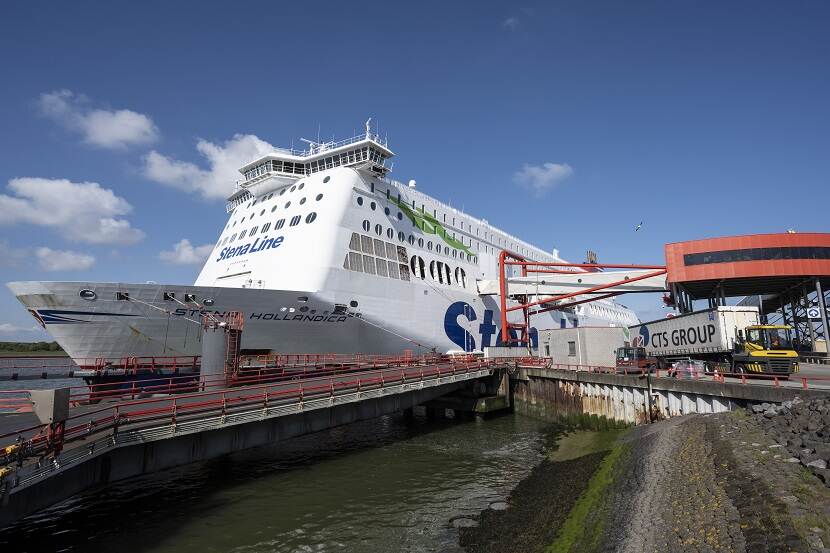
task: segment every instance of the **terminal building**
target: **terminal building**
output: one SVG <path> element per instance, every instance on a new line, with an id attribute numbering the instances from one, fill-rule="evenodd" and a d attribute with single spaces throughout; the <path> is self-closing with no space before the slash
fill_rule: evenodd
<path id="1" fill-rule="evenodd" d="M 788 233 L 762 234 L 704 239 L 666 244 L 665 249 L 667 284 L 671 293 L 670 298 L 681 313 L 726 304 L 728 298 L 742 297 L 740 304 L 758 306 L 762 316 L 771 323 L 782 323 L 793 327 L 795 341 L 801 351 L 827 353 L 828 291 L 830 287 L 830 233 Z M 706 302 L 705 306 L 694 304 L 701 301 Z"/>

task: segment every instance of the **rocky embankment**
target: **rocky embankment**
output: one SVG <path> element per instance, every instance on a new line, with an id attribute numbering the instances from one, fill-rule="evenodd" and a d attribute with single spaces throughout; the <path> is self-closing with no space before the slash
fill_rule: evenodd
<path id="1" fill-rule="evenodd" d="M 830 399 L 816 399 L 806 402 L 797 398 L 779 405 L 765 403 L 753 406 L 754 417 L 760 427 L 776 441 L 778 446 L 784 447 L 791 456 L 785 460 L 791 463 L 799 463 L 808 469 L 822 481 L 826 486 L 830 487 L 830 417 Z"/>
<path id="2" fill-rule="evenodd" d="M 537 551 L 706 552 L 795 552 L 830 553 L 830 499 L 830 490 L 824 485 L 830 428 L 830 402 L 824 400 L 763 407 L 716 415 L 689 415 L 638 427 L 623 435 L 609 450 L 562 463 L 547 461 L 534 470 L 526 484 L 513 490 L 507 510 L 482 513 L 479 527 L 462 530 L 461 543 L 469 553 L 497 551 Z M 590 479 L 574 480 L 577 465 Z"/>

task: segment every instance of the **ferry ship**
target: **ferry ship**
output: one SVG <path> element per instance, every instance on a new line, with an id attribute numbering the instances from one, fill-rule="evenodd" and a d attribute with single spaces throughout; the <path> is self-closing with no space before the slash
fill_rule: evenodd
<path id="1" fill-rule="evenodd" d="M 481 351 L 484 347 L 501 345 L 499 297 L 479 293 L 479 282 L 498 279 L 498 254 L 505 249 L 535 261 L 562 262 L 556 251 L 545 251 L 418 191 L 415 180 L 405 184 L 389 179 L 391 152 L 385 139 L 372 132 L 367 121 L 365 133 L 340 142 L 308 142 L 307 150 L 278 149 L 240 168 L 242 176 L 226 203 L 227 219 L 214 248 L 193 285 L 37 281 L 8 283 L 10 290 L 71 357 L 85 365 L 92 359 L 138 356 L 198 355 L 201 350 L 201 313 L 239 311 L 245 316 L 241 349 L 246 353 L 362 353 Z M 610 300 L 601 300 L 533 317 L 530 338 L 535 341 L 535 329 L 581 326 L 629 326 L 639 322 L 632 311 Z"/>

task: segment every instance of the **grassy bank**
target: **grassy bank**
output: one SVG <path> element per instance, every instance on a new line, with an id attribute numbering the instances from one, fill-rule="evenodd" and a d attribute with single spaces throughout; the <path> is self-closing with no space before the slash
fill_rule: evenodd
<path id="1" fill-rule="evenodd" d="M 592 551 L 598 549 L 604 536 L 606 518 L 605 513 L 605 503 L 606 493 L 613 483 L 617 472 L 616 467 L 625 454 L 629 446 L 624 444 L 612 446 L 609 453 L 605 456 L 563 524 L 555 542 L 546 549 L 547 553 L 565 553 L 573 551 Z M 600 442 L 598 438 L 589 443 Z"/>

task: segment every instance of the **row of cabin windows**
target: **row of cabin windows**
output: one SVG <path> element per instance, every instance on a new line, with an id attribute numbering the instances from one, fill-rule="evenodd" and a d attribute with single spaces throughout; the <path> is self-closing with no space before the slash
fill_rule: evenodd
<path id="1" fill-rule="evenodd" d="M 484 240 L 491 239 L 495 244 L 502 247 L 507 246 L 510 250 L 520 254 L 529 256 L 538 255 L 538 252 L 522 246 L 516 243 L 512 243 L 503 237 L 499 237 L 492 233 L 484 231 Z M 473 247 L 473 240 L 462 235 L 460 240 L 465 246 Z M 489 246 L 485 243 L 483 249 L 484 253 L 496 253 L 494 247 Z M 364 198 L 358 194 L 356 201 L 358 206 L 364 206 Z M 370 200 L 369 207 L 374 211 L 377 207 L 376 202 Z M 474 247 L 481 252 L 482 248 L 477 240 Z M 388 200 L 391 196 L 391 192 L 388 188 L 385 194 Z M 447 214 L 443 213 L 443 220 L 444 224 L 448 222 Z M 438 215 L 437 209 L 433 209 L 433 217 L 437 219 Z M 425 204 L 421 204 L 420 211 L 426 213 Z M 397 214 L 398 220 L 402 220 L 403 216 L 400 210 Z M 415 200 L 412 200 L 412 209 L 417 211 Z M 464 221 L 460 220 L 460 230 L 464 230 Z M 469 222 L 466 229 L 472 232 L 472 226 Z M 390 210 L 387 206 L 385 210 L 386 215 L 390 215 Z M 452 226 L 456 225 L 456 218 L 452 217 Z M 397 193 L 398 202 L 402 202 L 400 193 Z M 480 227 L 476 227 L 476 236 L 479 236 Z M 452 238 L 457 239 L 456 233 L 452 232 Z M 372 183 L 372 192 L 374 192 L 374 183 Z M 413 226 L 417 226 L 416 222 L 412 221 Z"/>
<path id="2" fill-rule="evenodd" d="M 465 253 L 448 246 L 442 246 L 431 241 L 426 241 L 421 237 L 416 238 L 413 234 L 406 235 L 403 231 L 397 231 L 397 238 L 402 243 L 407 242 L 412 246 L 416 245 L 421 248 L 425 248 L 429 251 L 434 251 L 438 254 L 442 254 L 470 262 L 471 263 L 478 263 L 477 256 Z M 377 236 L 382 236 L 385 234 L 388 239 L 395 239 L 396 235 L 395 230 L 391 227 L 384 228 L 381 224 L 374 224 L 374 231 Z M 365 232 L 372 232 L 372 223 L 368 220 L 363 220 L 362 227 Z"/>
<path id="3" fill-rule="evenodd" d="M 466 273 L 462 267 L 455 267 L 454 273 L 448 264 L 433 259 L 429 264 L 429 274 L 432 280 L 440 284 L 445 284 L 450 285 L 455 284 L 466 289 Z M 418 255 L 413 255 L 410 260 L 410 268 L 414 277 L 424 280 L 426 277 L 425 267 L 426 267 L 424 259 Z M 455 278 L 454 283 L 452 278 L 453 274 Z"/>
<path id="4" fill-rule="evenodd" d="M 290 187 L 283 188 L 278 192 L 272 192 L 260 198 L 255 198 L 246 205 L 246 209 L 254 206 L 258 203 L 264 203 L 270 200 L 276 195 L 281 196 L 287 193 L 291 193 L 302 190 L 305 186 L 305 182 L 300 182 Z M 229 221 L 225 228 L 226 230 L 234 226 L 239 222 L 244 222 L 246 218 L 252 219 L 257 214 L 254 212 L 249 215 L 243 216 L 241 220 L 237 221 Z M 322 193 L 318 193 L 315 198 L 315 201 L 320 201 L 324 198 Z M 328 183 L 331 177 L 327 176 L 323 179 L 323 183 Z M 299 202 L 301 205 L 306 203 L 306 197 L 303 197 Z M 279 206 L 275 205 L 270 210 L 272 214 Z M 259 215 L 262 216 L 266 211 L 266 209 L 261 209 Z M 285 208 L 290 207 L 291 203 L 290 201 L 285 204 Z"/>
<path id="5" fill-rule="evenodd" d="M 254 236 L 258 231 L 262 234 L 267 233 L 271 228 L 271 223 L 269 222 L 261 226 L 255 226 L 250 229 L 243 229 L 239 234 L 235 233 L 217 243 L 217 247 L 222 246 L 228 243 L 233 243 L 236 239 L 243 240 L 246 236 L 250 237 Z M 300 214 L 291 218 L 288 226 L 293 227 L 299 225 L 303 218 Z M 311 224 L 316 220 L 317 216 L 316 212 L 309 212 L 304 219 L 306 224 Z M 280 230 L 285 226 L 286 218 L 281 218 L 274 223 L 273 230 Z"/>

